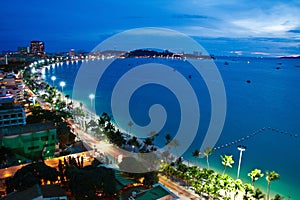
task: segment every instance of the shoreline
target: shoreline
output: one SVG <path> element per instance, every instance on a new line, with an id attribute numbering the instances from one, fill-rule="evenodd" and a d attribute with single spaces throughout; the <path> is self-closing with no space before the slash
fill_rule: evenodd
<path id="1" fill-rule="evenodd" d="M 98 115 L 94 113 L 83 103 L 83 107 L 91 117 L 91 118 L 96 119 L 99 117 Z M 80 102 L 73 99 L 72 98 L 73 103 L 79 107 L 80 107 L 79 104 L 80 106 Z M 119 130 L 123 133 L 124 131 L 127 135 L 127 131 L 124 130 L 114 124 L 114 127 L 115 125 L 116 129 L 121 129 Z M 261 190 L 264 191 L 265 191 L 265 187 L 262 187 Z M 194 163 L 192 162 L 187 163 L 190 165 Z M 199 167 L 202 167 L 197 164 L 195 165 Z M 193 159 L 189 159 L 190 161 Z M 192 156 L 189 157 L 192 158 Z M 246 183 L 249 181 L 245 182 Z M 196 162 L 198 163 L 200 162 Z M 246 175 L 245 177 L 247 177 Z"/>

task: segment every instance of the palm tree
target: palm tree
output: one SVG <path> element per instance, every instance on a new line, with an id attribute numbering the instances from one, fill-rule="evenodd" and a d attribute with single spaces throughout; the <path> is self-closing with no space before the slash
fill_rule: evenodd
<path id="1" fill-rule="evenodd" d="M 278 195 L 280 194 L 276 194 L 274 198 L 271 200 L 283 200 L 284 198 L 285 197 Z"/>
<path id="2" fill-rule="evenodd" d="M 144 141 L 144 145 L 146 146 L 146 151 L 148 148 L 148 146 L 152 145 L 152 140 L 151 139 L 147 137 Z"/>
<path id="3" fill-rule="evenodd" d="M 152 144 L 154 145 L 154 137 L 158 136 L 158 133 L 156 131 L 152 131 L 147 135 L 150 136 L 152 140 Z"/>
<path id="4" fill-rule="evenodd" d="M 199 150 L 195 150 L 192 154 L 192 155 L 195 159 L 195 163 L 196 165 L 196 160 L 199 156 L 200 155 L 200 151 Z"/>
<path id="5" fill-rule="evenodd" d="M 265 198 L 265 194 L 263 194 L 261 190 L 257 188 L 254 193 L 252 197 L 257 200 L 263 200 Z"/>
<path id="6" fill-rule="evenodd" d="M 253 187 L 254 186 L 254 182 L 260 178 L 263 177 L 264 174 L 260 172 L 262 171 L 259 169 L 255 169 L 253 170 L 249 173 L 248 174 L 249 177 L 251 177 L 252 183 Z"/>
<path id="7" fill-rule="evenodd" d="M 228 167 L 232 168 L 232 164 L 234 164 L 234 161 L 232 155 L 223 155 L 225 156 L 221 156 L 222 160 L 222 164 L 224 165 L 224 169 L 223 174 L 224 176 L 226 169 L 226 167 Z"/>
<path id="8" fill-rule="evenodd" d="M 165 136 L 166 142 L 166 146 L 169 142 L 170 144 L 171 139 L 171 135 L 170 134 L 166 134 Z"/>
<path id="9" fill-rule="evenodd" d="M 176 148 L 180 145 L 178 140 L 177 139 L 173 139 L 172 141 L 169 142 L 171 143 L 167 144 L 171 146 L 169 147 L 173 146 L 175 150 L 176 155 L 174 156 L 178 156 L 177 149 Z"/>
<path id="10" fill-rule="evenodd" d="M 233 189 L 235 193 L 234 194 L 234 199 L 236 199 L 236 197 L 239 193 L 245 189 L 243 184 L 241 180 L 239 179 L 233 181 L 234 183 L 234 188 Z"/>
<path id="11" fill-rule="evenodd" d="M 207 168 L 209 169 L 210 168 L 208 158 L 212 153 L 212 148 L 210 147 L 206 147 L 204 150 L 204 155 L 206 156 Z"/>
<path id="12" fill-rule="evenodd" d="M 280 177 L 280 175 L 274 171 L 268 172 L 267 170 L 266 173 L 266 179 L 268 183 L 267 196 L 267 200 L 269 200 L 270 186 L 271 182 L 275 180 L 278 180 Z"/>
<path id="13" fill-rule="evenodd" d="M 129 121 L 128 124 L 130 131 L 129 129 L 129 134 L 131 134 L 131 129 L 133 125 L 134 125 L 132 121 Z"/>
<path id="14" fill-rule="evenodd" d="M 244 184 L 244 191 L 243 200 L 247 200 L 251 199 L 252 196 L 254 192 L 254 186 L 248 183 Z"/>

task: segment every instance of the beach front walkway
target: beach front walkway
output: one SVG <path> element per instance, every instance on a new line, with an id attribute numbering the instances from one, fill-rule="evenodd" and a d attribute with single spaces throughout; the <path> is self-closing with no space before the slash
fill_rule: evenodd
<path id="1" fill-rule="evenodd" d="M 120 149 L 114 145 L 101 141 L 94 137 L 90 134 L 84 131 L 77 126 L 76 125 L 72 127 L 74 127 L 74 131 L 78 137 L 84 141 L 90 148 L 91 149 L 96 149 L 98 153 L 99 152 L 109 157 L 109 160 L 111 164 L 117 168 L 118 168 L 117 157 L 125 152 L 120 151 Z M 207 199 L 203 197 L 203 198 L 184 187 L 173 181 L 169 179 L 165 176 L 159 175 L 159 182 L 165 186 L 178 196 L 183 200 L 197 200 L 205 200 Z"/>

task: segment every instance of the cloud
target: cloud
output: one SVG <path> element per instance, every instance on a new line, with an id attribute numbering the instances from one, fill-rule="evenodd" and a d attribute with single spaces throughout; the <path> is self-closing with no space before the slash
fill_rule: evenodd
<path id="1" fill-rule="evenodd" d="M 222 1 L 208 1 L 210 0 L 198 1 L 195 0 L 188 4 L 182 2 L 177 8 L 183 9 L 195 14 L 195 16 L 204 16 L 203 20 L 197 23 L 195 20 L 193 24 L 189 24 L 190 27 L 194 27 L 189 31 L 193 32 L 197 26 L 203 31 L 203 23 L 207 24 L 209 23 L 213 25 L 206 30 L 208 35 L 217 34 L 214 36 L 225 37 L 292 37 L 295 32 L 289 30 L 297 30 L 300 25 L 300 7 L 295 2 L 291 1 L 287 3 L 277 0 L 271 2 L 254 0 L 250 2 L 242 0 Z M 187 20 L 190 16 L 193 20 L 193 15 L 184 16 Z M 186 24 L 184 30 L 188 29 Z M 200 35 L 203 35 L 203 32 L 199 32 Z M 179 9 L 177 13 L 181 13 Z"/>
<path id="2" fill-rule="evenodd" d="M 295 29 L 294 30 L 290 30 L 287 32 L 294 33 L 300 33 L 300 28 L 299 30 Z"/>
<path id="3" fill-rule="evenodd" d="M 275 5 L 267 9 L 261 10 L 263 9 L 254 9 L 250 10 L 246 13 L 235 19 L 231 19 L 231 23 L 236 26 L 237 29 L 243 30 L 245 34 L 256 36 L 271 37 L 288 37 L 287 32 L 290 30 L 294 29 L 300 25 L 300 19 L 298 14 L 300 10 L 299 8 L 292 7 L 289 5 L 282 4 L 278 5 Z"/>
<path id="4" fill-rule="evenodd" d="M 210 17 L 208 16 L 203 15 L 191 14 L 176 14 L 171 17 L 175 18 L 179 18 L 192 19 L 206 19 Z"/>

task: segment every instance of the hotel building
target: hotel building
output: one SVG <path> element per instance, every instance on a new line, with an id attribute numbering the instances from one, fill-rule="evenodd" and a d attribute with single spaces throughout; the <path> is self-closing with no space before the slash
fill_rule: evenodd
<path id="1" fill-rule="evenodd" d="M 43 55 L 45 53 L 44 50 L 44 42 L 42 41 L 31 41 L 30 44 L 30 52 L 36 55 Z"/>
<path id="2" fill-rule="evenodd" d="M 1 85 L 0 88 L 0 128 L 15 126 L 20 125 L 25 125 L 26 123 L 26 118 L 24 108 L 19 104 L 14 104 L 14 98 L 12 94 L 7 94 L 6 91 L 6 87 L 5 85 Z"/>

